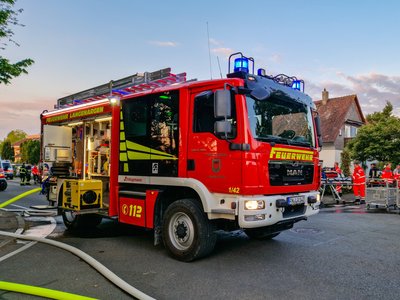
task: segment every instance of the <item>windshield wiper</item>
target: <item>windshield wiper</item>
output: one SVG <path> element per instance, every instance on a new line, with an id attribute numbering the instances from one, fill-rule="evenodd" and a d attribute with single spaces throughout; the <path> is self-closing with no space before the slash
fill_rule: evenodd
<path id="1" fill-rule="evenodd" d="M 275 136 L 267 135 L 269 136 L 260 136 L 255 139 L 258 140 L 269 142 L 284 144 L 289 144 L 289 141 L 287 139 Z"/>
<path id="2" fill-rule="evenodd" d="M 255 139 L 257 140 L 274 143 L 281 144 L 294 145 L 307 147 L 311 148 L 311 144 L 308 142 L 297 141 L 280 137 L 276 136 L 269 135 L 267 136 L 260 136 Z"/>
<path id="3" fill-rule="evenodd" d="M 297 141 L 293 140 L 289 140 L 288 143 L 290 145 L 296 145 L 300 146 L 311 147 L 311 144 L 308 142 Z"/>

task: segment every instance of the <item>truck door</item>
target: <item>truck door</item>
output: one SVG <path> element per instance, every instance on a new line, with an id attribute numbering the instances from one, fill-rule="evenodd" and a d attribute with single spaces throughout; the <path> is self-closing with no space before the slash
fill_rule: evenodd
<path id="1" fill-rule="evenodd" d="M 233 151 L 229 149 L 229 142 L 214 135 L 214 124 L 216 120 L 214 117 L 214 94 L 211 90 L 203 92 L 191 95 L 191 100 L 192 106 L 191 110 L 192 114 L 192 125 L 189 125 L 188 152 L 188 177 L 197 179 L 205 184 L 210 191 L 222 193 L 240 193 L 241 177 L 241 158 L 242 156 L 241 151 Z M 232 125 L 233 131 L 229 138 L 233 141 L 236 137 L 237 131 L 237 119 L 235 106 L 233 98 L 232 103 L 232 117 L 230 120 Z"/>

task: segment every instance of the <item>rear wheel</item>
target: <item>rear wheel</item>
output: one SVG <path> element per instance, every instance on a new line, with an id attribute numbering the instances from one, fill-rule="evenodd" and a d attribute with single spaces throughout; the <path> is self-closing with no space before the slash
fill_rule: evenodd
<path id="1" fill-rule="evenodd" d="M 81 230 L 85 229 L 87 230 L 95 228 L 96 226 L 100 224 L 102 220 L 102 216 L 97 214 L 77 214 L 77 213 L 73 211 L 63 210 L 62 212 L 62 216 L 65 226 L 70 230 Z"/>
<path id="2" fill-rule="evenodd" d="M 272 232 L 268 229 L 270 228 L 254 228 L 250 229 L 245 229 L 245 232 L 248 237 L 259 240 L 268 240 L 273 238 L 279 235 L 280 233 L 281 232 L 270 233 Z"/>
<path id="3" fill-rule="evenodd" d="M 216 242 L 216 233 L 214 232 L 214 228 L 203 211 L 200 204 L 196 201 L 192 199 L 183 199 L 172 203 L 166 210 L 163 221 L 163 241 L 170 255 L 179 260 L 188 262 L 207 255 L 213 250 Z"/>

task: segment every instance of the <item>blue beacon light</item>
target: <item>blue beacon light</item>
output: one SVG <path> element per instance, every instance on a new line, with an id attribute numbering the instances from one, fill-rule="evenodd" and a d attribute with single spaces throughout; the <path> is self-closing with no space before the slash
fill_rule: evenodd
<path id="1" fill-rule="evenodd" d="M 301 91 L 301 81 L 299 80 L 294 80 L 292 86 L 292 88 L 297 90 Z"/>
<path id="2" fill-rule="evenodd" d="M 248 59 L 246 57 L 242 57 L 240 58 L 236 58 L 234 62 L 234 72 L 238 72 L 242 71 L 248 73 L 249 71 Z"/>

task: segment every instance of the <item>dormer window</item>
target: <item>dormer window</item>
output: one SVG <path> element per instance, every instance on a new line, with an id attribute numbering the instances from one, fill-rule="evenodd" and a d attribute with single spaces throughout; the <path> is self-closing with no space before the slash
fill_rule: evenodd
<path id="1" fill-rule="evenodd" d="M 358 127 L 357 127 L 350 125 L 346 124 L 345 127 L 345 138 L 352 138 L 356 137 L 357 133 Z"/>

